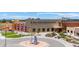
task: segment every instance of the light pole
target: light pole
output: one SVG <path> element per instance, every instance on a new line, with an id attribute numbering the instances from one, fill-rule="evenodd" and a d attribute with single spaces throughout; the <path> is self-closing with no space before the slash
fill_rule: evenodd
<path id="1" fill-rule="evenodd" d="M 6 31 L 4 31 L 5 40 L 4 41 L 4 47 L 8 46 L 7 45 L 6 41 L 7 43 L 6 36 Z"/>
<path id="2" fill-rule="evenodd" d="M 8 24 L 5 24 L 4 33 L 5 39 L 4 43 L 4 47 L 8 46 L 7 45 L 6 35 L 7 29 L 6 25 Z"/>
<path id="3" fill-rule="evenodd" d="M 30 21 L 31 27 L 30 25 L 31 37 L 31 45 L 32 43 L 32 38 L 33 40 L 32 31 L 32 20 Z"/>
<path id="4" fill-rule="evenodd" d="M 4 28 L 2 28 L 0 29 L 1 33 L 0 31 L 2 37 L 1 38 L 4 42 L 3 46 L 6 47 L 6 40 L 5 36 L 6 36 Z M 6 25 L 1 26 L 4 27 Z M 2 36 L 2 34 L 3 34 L 3 35 Z"/>

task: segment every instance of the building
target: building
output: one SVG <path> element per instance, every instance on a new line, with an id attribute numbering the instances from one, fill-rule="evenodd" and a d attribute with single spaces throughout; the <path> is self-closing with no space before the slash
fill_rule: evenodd
<path id="1" fill-rule="evenodd" d="M 79 36 L 79 21 L 63 21 L 60 19 L 29 19 L 25 20 L 15 20 L 11 23 L 7 22 L 6 23 L 2 23 L 0 24 L 0 28 L 1 30 L 5 30 L 10 31 L 10 30 L 14 31 L 25 32 L 55 32 L 53 31 L 58 32 L 63 32 L 61 31 L 65 32 L 70 35 L 75 36 Z"/>
<path id="2" fill-rule="evenodd" d="M 5 23 L 0 23 L 0 30 L 3 30 L 8 31 L 12 30 L 12 23 L 7 22 Z"/>
<path id="3" fill-rule="evenodd" d="M 48 19 L 44 20 L 46 19 L 34 20 L 36 19 L 32 20 L 28 20 L 22 21 L 17 21 L 13 22 L 13 29 L 18 31 L 31 32 L 50 32 L 54 31 L 61 32 L 63 28 L 62 23 L 62 21 L 60 20 L 55 20 L 57 19 L 52 20 Z"/>
<path id="4" fill-rule="evenodd" d="M 27 29 L 27 27 L 26 22 L 22 22 L 18 20 L 14 20 L 16 21 L 13 21 L 12 26 L 13 30 L 16 31 L 24 32 L 28 32 Z"/>
<path id="5" fill-rule="evenodd" d="M 66 32 L 68 35 L 75 36 L 79 36 L 79 21 L 66 21 L 68 22 L 64 22 L 63 25 L 65 28 L 66 26 Z"/>
<path id="6" fill-rule="evenodd" d="M 47 19 L 49 20 L 45 19 L 47 20 L 41 19 L 43 20 L 32 20 L 28 22 L 29 21 L 26 21 L 26 25 L 28 25 L 28 27 L 30 30 L 30 32 L 50 32 L 55 31 L 59 32 L 62 31 L 62 22 L 58 20 L 53 20 Z"/>

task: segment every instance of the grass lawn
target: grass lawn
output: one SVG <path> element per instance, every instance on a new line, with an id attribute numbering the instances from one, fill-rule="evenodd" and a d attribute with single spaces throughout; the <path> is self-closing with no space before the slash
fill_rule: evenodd
<path id="1" fill-rule="evenodd" d="M 5 32 L 1 34 L 4 36 L 11 35 L 15 35 L 17 33 L 11 32 Z"/>
<path id="2" fill-rule="evenodd" d="M 10 38 L 16 38 L 23 37 L 23 35 L 8 35 L 5 37 Z"/>
<path id="3" fill-rule="evenodd" d="M 7 38 L 17 38 L 25 36 L 32 36 L 30 34 L 26 35 L 19 34 L 12 32 L 5 32 L 1 34 Z"/>

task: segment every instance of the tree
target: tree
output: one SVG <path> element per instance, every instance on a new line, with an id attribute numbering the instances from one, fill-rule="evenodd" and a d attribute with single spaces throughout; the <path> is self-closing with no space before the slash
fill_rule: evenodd
<path id="1" fill-rule="evenodd" d="M 2 19 L 2 22 L 5 23 L 6 21 L 6 19 Z"/>

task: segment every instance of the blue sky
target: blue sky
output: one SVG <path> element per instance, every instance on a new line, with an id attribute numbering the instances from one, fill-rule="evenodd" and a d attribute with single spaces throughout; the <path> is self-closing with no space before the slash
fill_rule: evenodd
<path id="1" fill-rule="evenodd" d="M 79 12 L 0 12 L 0 19 L 24 19 L 31 18 L 35 18 L 48 19 L 58 19 L 64 17 L 75 19 L 79 19 Z"/>

